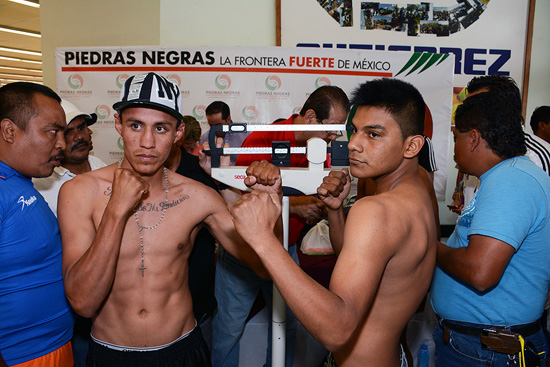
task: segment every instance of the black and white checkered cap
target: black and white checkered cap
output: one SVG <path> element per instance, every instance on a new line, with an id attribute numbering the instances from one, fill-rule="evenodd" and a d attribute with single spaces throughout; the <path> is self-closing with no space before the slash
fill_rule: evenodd
<path id="1" fill-rule="evenodd" d="M 182 97 L 178 86 L 164 77 L 153 72 L 144 74 L 140 74 L 129 77 L 125 82 L 121 92 L 121 101 L 114 104 L 113 109 L 120 111 L 127 107 L 134 106 L 151 106 L 156 107 L 168 113 L 181 121 L 183 117 L 182 110 Z"/>

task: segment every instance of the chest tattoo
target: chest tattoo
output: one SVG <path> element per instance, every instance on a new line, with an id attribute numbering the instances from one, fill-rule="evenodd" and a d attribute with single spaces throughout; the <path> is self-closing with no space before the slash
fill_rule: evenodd
<path id="1" fill-rule="evenodd" d="M 189 199 L 189 195 L 184 195 L 179 198 L 171 201 L 172 202 L 166 202 L 162 201 L 157 204 L 158 203 L 140 203 L 137 209 L 137 211 L 148 212 L 156 212 L 170 208 L 175 207 L 180 204 L 184 202 L 185 200 Z"/>

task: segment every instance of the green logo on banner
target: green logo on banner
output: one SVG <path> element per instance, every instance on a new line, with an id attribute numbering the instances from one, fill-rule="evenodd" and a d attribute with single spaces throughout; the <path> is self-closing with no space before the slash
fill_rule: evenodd
<path id="1" fill-rule="evenodd" d="M 275 91 L 279 89 L 281 85 L 281 81 L 280 78 L 275 75 L 271 75 L 266 78 L 265 83 L 266 88 L 270 91 Z"/>
<path id="2" fill-rule="evenodd" d="M 242 115 L 244 119 L 245 120 L 249 122 L 255 120 L 257 116 L 257 109 L 253 106 L 247 106 L 243 108 Z"/>
<path id="3" fill-rule="evenodd" d="M 215 80 L 215 83 L 216 87 L 220 90 L 225 90 L 229 88 L 231 84 L 231 80 L 229 76 L 225 75 L 218 75 Z"/>
<path id="4" fill-rule="evenodd" d="M 204 120 L 205 116 L 205 111 L 206 107 L 203 105 L 198 105 L 193 108 L 192 113 L 193 117 L 195 117 L 195 119 L 199 121 Z"/>
<path id="5" fill-rule="evenodd" d="M 436 66 L 442 62 L 449 57 L 449 54 L 443 54 L 423 53 L 415 52 L 411 57 L 404 66 L 395 76 L 397 76 L 403 73 L 408 70 L 408 72 L 403 76 L 407 76 L 416 71 L 422 67 L 422 69 L 417 73 L 420 74 L 429 68 L 435 65 Z"/>
<path id="6" fill-rule="evenodd" d="M 68 81 L 68 86 L 72 89 L 80 89 L 83 85 L 83 78 L 78 74 L 73 74 L 69 76 Z"/>
<path id="7" fill-rule="evenodd" d="M 108 106 L 104 104 L 100 105 L 98 105 L 95 110 L 95 112 L 100 120 L 104 120 L 108 118 L 110 115 L 110 110 Z"/>
<path id="8" fill-rule="evenodd" d="M 121 89 L 122 89 L 123 86 L 125 81 L 129 76 L 128 74 L 119 74 L 116 78 L 115 82 L 118 88 Z"/>

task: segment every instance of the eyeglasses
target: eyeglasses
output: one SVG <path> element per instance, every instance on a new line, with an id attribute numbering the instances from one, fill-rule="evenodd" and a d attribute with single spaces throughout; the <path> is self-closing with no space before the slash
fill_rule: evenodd
<path id="1" fill-rule="evenodd" d="M 343 136 L 343 132 L 341 131 L 326 131 L 326 133 L 327 137 L 331 137 L 333 136 L 337 138 L 339 138 Z M 326 125 L 321 120 L 317 118 L 318 123 L 322 125 Z"/>

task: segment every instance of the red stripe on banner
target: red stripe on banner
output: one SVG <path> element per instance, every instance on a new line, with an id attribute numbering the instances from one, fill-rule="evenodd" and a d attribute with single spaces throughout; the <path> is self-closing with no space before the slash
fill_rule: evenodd
<path id="1" fill-rule="evenodd" d="M 234 72 L 249 73 L 253 72 L 276 73 L 317 74 L 344 75 L 357 76 L 389 77 L 393 76 L 391 72 L 366 72 L 356 71 L 334 70 L 321 70 L 299 69 L 256 68 L 215 67 L 164 67 L 154 66 L 132 67 L 122 67 L 107 66 L 105 67 L 62 67 L 61 72 L 102 72 L 106 71 L 137 72 L 159 71 L 174 72 L 178 71 L 183 72 Z"/>

